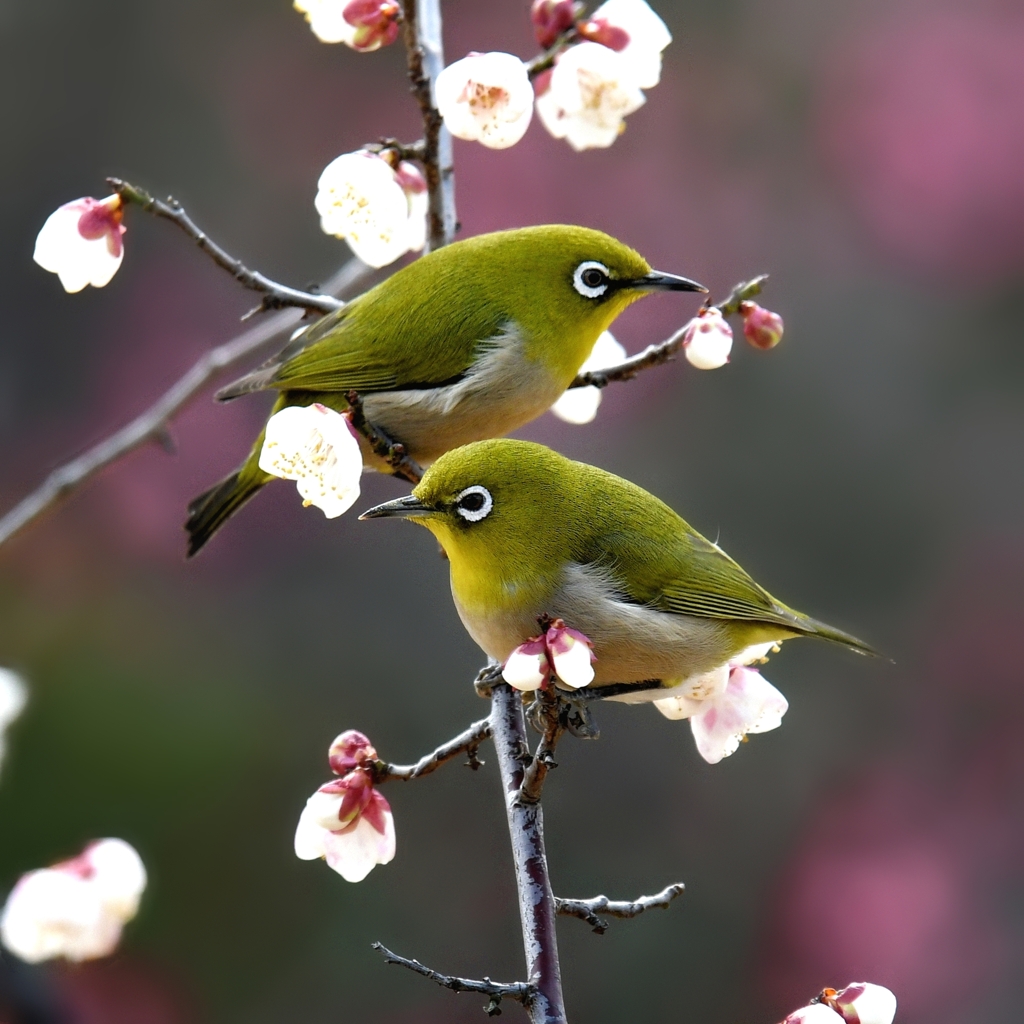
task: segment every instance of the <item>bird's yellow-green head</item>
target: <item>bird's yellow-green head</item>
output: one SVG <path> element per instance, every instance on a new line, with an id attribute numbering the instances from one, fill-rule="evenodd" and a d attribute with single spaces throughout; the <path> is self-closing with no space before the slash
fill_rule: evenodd
<path id="1" fill-rule="evenodd" d="M 590 353 L 596 339 L 629 304 L 656 290 L 703 292 L 706 288 L 685 278 L 655 271 L 639 253 L 601 231 L 573 225 L 545 225 L 491 233 L 462 240 L 437 250 L 407 266 L 391 280 L 401 279 L 402 294 L 429 296 L 443 287 L 451 310 L 462 310 L 465 317 L 481 319 L 481 325 L 501 320 L 523 330 L 529 356 L 542 360 L 566 387 Z"/>
<path id="2" fill-rule="evenodd" d="M 589 467 L 566 458 L 539 444 L 516 440 L 498 439 L 474 443 L 448 452 L 430 467 L 411 495 L 369 510 L 362 518 L 404 516 L 432 531 L 450 559 L 453 583 L 463 603 L 494 607 L 529 597 L 523 590 L 544 589 L 574 554 L 575 523 L 585 511 L 591 520 L 601 521 L 601 507 L 582 509 L 580 503 L 600 496 L 590 495 Z"/>

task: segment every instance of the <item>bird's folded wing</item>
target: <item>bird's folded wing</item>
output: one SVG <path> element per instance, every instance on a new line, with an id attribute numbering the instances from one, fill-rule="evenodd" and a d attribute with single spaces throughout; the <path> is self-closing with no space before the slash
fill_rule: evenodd
<path id="1" fill-rule="evenodd" d="M 268 363 L 224 390 L 225 397 L 254 390 L 273 389 L 318 392 L 375 391 L 438 386 L 459 379 L 468 369 L 481 342 L 502 332 L 502 318 L 477 314 L 443 322 L 429 305 L 397 304 L 389 293 L 381 298 L 370 292 L 313 325 Z"/>

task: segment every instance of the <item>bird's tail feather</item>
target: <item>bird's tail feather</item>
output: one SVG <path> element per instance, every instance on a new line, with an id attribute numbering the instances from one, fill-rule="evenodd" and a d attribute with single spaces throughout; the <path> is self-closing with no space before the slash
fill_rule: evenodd
<path id="1" fill-rule="evenodd" d="M 220 527 L 232 515 L 272 478 L 269 474 L 264 473 L 251 457 L 242 467 L 193 500 L 188 507 L 188 516 L 185 526 L 188 536 L 187 557 L 193 557 Z"/>
<path id="2" fill-rule="evenodd" d="M 852 635 L 820 621 L 798 613 L 798 619 L 801 632 L 805 635 L 819 638 L 845 646 L 859 653 L 878 657 L 882 657 L 881 653 L 858 638 Z"/>

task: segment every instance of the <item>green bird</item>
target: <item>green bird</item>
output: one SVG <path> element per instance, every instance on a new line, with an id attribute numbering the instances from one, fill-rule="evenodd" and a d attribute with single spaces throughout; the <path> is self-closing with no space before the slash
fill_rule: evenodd
<path id="1" fill-rule="evenodd" d="M 506 664 L 514 651 L 537 637 L 539 621 L 560 620 L 593 646 L 592 686 L 620 700 L 643 701 L 682 697 L 683 705 L 658 705 L 670 717 L 686 717 L 695 711 L 686 701 L 701 702 L 727 667 L 762 656 L 773 645 L 796 636 L 820 637 L 864 653 L 876 653 L 861 640 L 793 609 L 773 597 L 717 546 L 694 530 L 667 505 L 643 489 L 608 472 L 566 458 L 537 443 L 491 439 L 455 449 L 437 460 L 411 495 L 372 508 L 360 518 L 406 517 L 432 531 L 448 557 L 455 605 L 468 633 L 495 663 Z"/>
<path id="2" fill-rule="evenodd" d="M 344 413 L 347 391 L 360 392 L 367 420 L 405 447 L 410 457 L 425 467 L 456 446 L 509 433 L 546 411 L 568 388 L 600 335 L 628 305 L 654 290 L 707 291 L 689 279 L 657 272 L 635 251 L 602 232 L 577 226 L 549 225 L 493 233 L 459 241 L 422 257 L 297 336 L 274 359 L 217 393 L 222 401 L 265 389 L 280 392 L 273 410 L 316 403 Z M 262 433 L 241 468 L 191 503 L 187 523 L 189 555 L 195 554 L 226 519 L 273 477 L 259 468 Z M 364 467 L 389 473 L 391 467 L 363 445 Z"/>

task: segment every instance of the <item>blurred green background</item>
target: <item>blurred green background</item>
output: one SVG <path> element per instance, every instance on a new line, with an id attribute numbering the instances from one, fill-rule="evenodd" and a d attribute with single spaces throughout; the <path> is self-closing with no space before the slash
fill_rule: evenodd
<path id="1" fill-rule="evenodd" d="M 701 279 L 720 297 L 737 279 L 771 271 L 766 303 L 786 317 L 786 341 L 768 356 L 738 344 L 729 367 L 710 374 L 676 363 L 609 389 L 596 424 L 580 429 L 546 417 L 523 434 L 632 478 L 665 499 L 786 601 L 871 640 L 895 665 L 807 643 L 788 645 L 765 671 L 792 703 L 784 725 L 715 767 L 699 761 L 687 727 L 646 708 L 599 708 L 600 742 L 566 742 L 546 795 L 551 867 L 558 894 L 628 897 L 683 879 L 689 890 L 672 908 L 594 935 L 577 920 L 559 926 L 567 1001 L 574 1021 L 773 1022 L 823 987 L 868 978 L 897 991 L 901 1022 L 1017 1021 L 1024 952 L 1024 764 L 1022 725 L 1024 349 L 1020 315 L 1024 274 L 1024 9 L 1015 0 L 657 0 L 674 37 L 661 82 L 611 150 L 575 154 L 535 124 L 521 144 L 503 153 L 456 143 L 457 195 L 464 233 L 557 220 L 605 228 L 643 251 L 656 267 Z M 137 845 L 152 876 L 141 914 L 111 961 L 15 974 L 59 1020 L 81 1024 L 480 1021 L 480 1003 L 381 965 L 371 940 L 448 972 L 513 980 L 521 974 L 521 944 L 494 758 L 476 775 L 454 765 L 418 784 L 390 786 L 399 856 L 357 886 L 291 854 L 292 830 L 305 799 L 326 777 L 326 746 L 342 728 L 364 729 L 387 760 L 410 761 L 487 712 L 469 684 L 483 658 L 462 630 L 448 597 L 447 568 L 425 532 L 303 511 L 290 485 L 268 487 L 194 563 L 184 563 L 184 504 L 238 462 L 267 410 L 261 397 L 217 407 L 203 397 L 173 425 L 178 454 L 139 450 L 0 551 L 0 659 L 30 680 L 31 706 L 14 728 L 0 786 L 0 892 L 25 871 L 75 853 L 88 838 L 116 834 Z M 30 261 L 34 237 L 49 211 L 118 175 L 181 200 L 212 237 L 266 273 L 300 286 L 329 276 L 348 249 L 320 232 L 312 204 L 317 175 L 330 158 L 384 135 L 417 137 L 399 47 L 366 56 L 318 43 L 286 1 L 0 0 L 0 439 L 0 499 L 7 508 L 65 458 L 141 411 L 206 348 L 230 336 L 253 301 L 167 225 L 130 213 L 124 266 L 109 288 L 70 296 Z M 478 48 L 534 54 L 525 0 L 445 0 L 448 59 Z M 693 313 L 693 299 L 661 295 L 631 309 L 615 329 L 631 352 L 665 336 Z M 367 478 L 363 506 L 406 492 L 399 481 Z M 33 1019 L 0 1006 L 3 1024 Z"/>

